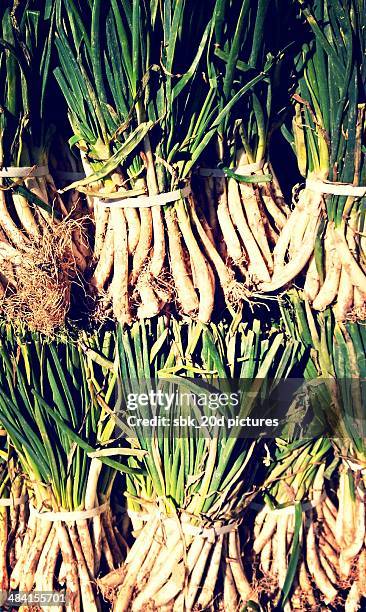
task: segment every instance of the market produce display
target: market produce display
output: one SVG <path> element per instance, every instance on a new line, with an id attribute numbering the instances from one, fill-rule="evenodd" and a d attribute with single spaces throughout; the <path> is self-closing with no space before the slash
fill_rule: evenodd
<path id="1" fill-rule="evenodd" d="M 362 610 L 366 607 L 366 476 L 365 393 L 366 361 L 365 176 L 366 126 L 366 6 L 364 0 L 102 0 L 2 0 L 0 12 L 0 604 L 4 610 L 163 612 Z"/>

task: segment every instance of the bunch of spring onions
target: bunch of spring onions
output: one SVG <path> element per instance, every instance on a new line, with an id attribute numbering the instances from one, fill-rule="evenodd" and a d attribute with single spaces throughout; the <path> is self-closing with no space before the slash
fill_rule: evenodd
<path id="1" fill-rule="evenodd" d="M 1 310 L 6 316 L 15 321 L 27 322 L 31 328 L 49 332 L 63 323 L 69 305 L 71 279 L 78 269 L 84 270 L 85 262 L 81 245 L 77 245 L 73 233 L 74 223 L 61 220 L 65 211 L 47 167 L 47 153 L 49 134 L 46 121 L 47 93 L 54 15 L 52 3 L 33 0 L 25 3 L 3 2 L 0 11 L 0 106 L 0 222 L 1 274 L 0 278 Z"/>
<path id="2" fill-rule="evenodd" d="M 231 261 L 236 276 L 244 285 L 239 288 L 238 299 L 245 286 L 249 291 L 262 282 L 269 282 L 273 271 L 272 251 L 289 213 L 272 167 L 268 161 L 268 140 L 273 121 L 272 83 L 274 58 L 272 52 L 270 3 L 266 0 L 256 3 L 225 3 L 217 0 L 207 69 L 209 81 L 215 85 L 215 97 L 219 108 L 223 108 L 239 88 L 253 79 L 253 85 L 250 91 L 220 124 L 216 138 L 201 161 L 211 168 L 201 168 L 198 174 L 206 178 L 204 187 L 197 185 L 200 201 L 210 225 L 212 238 L 218 245 L 223 259 Z"/>
<path id="3" fill-rule="evenodd" d="M 335 507 L 329 494 L 332 473 L 333 471 L 331 446 L 329 440 L 320 437 L 290 441 L 283 439 L 277 440 L 277 448 L 264 485 L 264 499 L 265 503 L 256 516 L 254 530 L 253 551 L 258 559 L 257 588 L 260 594 L 259 599 L 263 605 L 274 598 L 280 609 L 290 610 L 295 609 L 302 610 L 308 606 L 314 606 L 319 599 L 324 599 L 327 604 L 334 603 L 337 597 L 337 582 L 332 567 L 336 556 L 329 542 L 328 533 L 323 517 L 329 515 L 334 516 Z"/>
<path id="4" fill-rule="evenodd" d="M 280 236 L 274 251 L 275 270 L 271 282 L 263 284 L 263 291 L 273 291 L 285 286 L 306 270 L 305 294 L 315 310 L 320 311 L 334 304 L 337 319 L 341 321 L 351 316 L 363 319 L 365 292 L 365 279 L 363 245 L 363 232 L 364 218 L 362 193 L 354 192 L 351 188 L 365 185 L 364 150 L 363 145 L 365 125 L 365 58 L 364 49 L 365 7 L 362 2 L 333 0 L 321 1 L 315 0 L 309 3 L 299 2 L 302 18 L 307 21 L 312 39 L 305 44 L 297 60 L 298 88 L 293 96 L 294 102 L 293 137 L 287 132 L 296 154 L 300 171 L 307 180 L 290 217 Z M 338 188 L 344 183 L 342 192 L 335 195 L 327 192 Z"/>
<path id="5" fill-rule="evenodd" d="M 254 67 L 249 77 L 233 92 L 231 85 L 223 103 L 218 105 L 217 84 L 205 75 L 205 56 L 211 43 L 219 9 L 224 14 L 241 3 L 225 1 L 197 4 L 189 0 L 159 4 L 153 1 L 128 4 L 119 0 L 86 2 L 73 0 L 58 0 L 56 45 L 61 65 L 54 72 L 69 106 L 69 116 L 74 135 L 71 141 L 81 149 L 88 178 L 73 185 L 93 199 L 95 225 L 94 268 L 91 283 L 107 311 L 111 303 L 114 316 L 122 323 L 131 323 L 133 319 L 155 316 L 166 304 L 175 303 L 179 311 L 207 322 L 211 319 L 214 303 L 216 275 L 228 300 L 237 286 L 232 272 L 213 241 L 209 223 L 197 206 L 190 189 L 190 176 L 202 153 L 236 104 L 255 83 L 265 78 L 265 73 Z M 176 191 L 178 200 L 162 204 L 152 198 L 160 194 L 168 194 Z M 250 19 L 249 46 L 253 36 L 253 10 L 243 17 Z"/>
<path id="6" fill-rule="evenodd" d="M 257 465 L 257 440 L 241 437 L 225 428 L 198 429 L 184 421 L 184 417 L 196 415 L 189 400 L 175 401 L 170 413 L 170 424 L 160 422 L 155 426 L 136 425 L 128 434 L 133 448 L 145 452 L 143 460 L 146 476 L 127 476 L 127 501 L 136 539 L 121 569 L 101 579 L 98 584 L 103 592 L 119 587 L 114 606 L 115 611 L 144 610 L 151 606 L 161 609 L 187 610 L 210 607 L 217 596 L 221 595 L 225 610 L 235 610 L 240 602 L 249 602 L 255 596 L 251 584 L 251 569 L 243 566 L 238 528 L 255 493 L 259 477 L 253 465 Z M 179 393 L 205 395 L 209 390 L 229 394 L 233 389 L 229 376 L 242 378 L 243 386 L 238 415 L 247 416 L 259 395 L 270 393 L 269 379 L 286 375 L 298 357 L 298 342 L 289 342 L 285 348 L 283 335 L 275 332 L 268 337 L 262 335 L 258 320 L 249 325 L 235 320 L 230 326 L 223 324 L 206 326 L 199 323 L 180 324 L 174 320 L 168 325 L 163 317 L 156 322 L 135 322 L 130 331 L 119 329 L 119 352 L 121 396 L 125 397 L 135 390 L 158 388 L 161 392 L 174 393 L 174 383 Z M 235 413 L 234 403 L 221 409 L 226 417 Z M 136 414 L 156 414 L 151 404 Z M 137 468 L 136 458 L 131 457 L 129 466 Z M 121 416 L 121 430 L 127 419 Z"/>
<path id="7" fill-rule="evenodd" d="M 121 450 L 111 450 L 114 424 L 108 417 L 108 404 L 116 381 L 107 359 L 94 344 L 60 340 L 48 344 L 39 336 L 24 337 L 11 334 L 1 342 L 0 420 L 19 459 L 29 497 L 30 515 L 20 553 L 9 576 L 9 589 L 24 591 L 57 591 L 64 588 L 69 599 L 68 608 L 76 612 L 98 610 L 97 594 L 95 588 L 96 576 L 120 566 L 125 554 L 125 544 L 115 531 L 109 504 L 111 489 L 117 470 L 135 473 L 133 468 L 124 467 L 113 454 L 121 454 Z M 93 510 L 101 506 L 103 510 L 92 512 L 92 516 L 72 516 L 69 512 Z M 49 512 L 63 513 L 53 518 Z"/>
<path id="8" fill-rule="evenodd" d="M 293 337 L 301 340 L 311 356 L 308 376 L 316 381 L 311 395 L 314 412 L 326 425 L 326 431 L 332 445 L 336 468 L 335 491 L 331 499 L 326 496 L 321 506 L 322 511 L 319 517 L 319 528 L 313 537 L 320 564 L 314 566 L 315 575 L 310 568 L 315 586 L 330 601 L 344 600 L 346 611 L 358 610 L 362 599 L 366 596 L 365 581 L 365 564 L 366 560 L 365 541 L 366 520 L 365 471 L 364 388 L 366 335 L 362 325 L 337 321 L 331 308 L 315 316 L 308 302 L 301 293 L 290 292 L 291 308 L 287 307 L 282 309 L 287 328 Z"/>

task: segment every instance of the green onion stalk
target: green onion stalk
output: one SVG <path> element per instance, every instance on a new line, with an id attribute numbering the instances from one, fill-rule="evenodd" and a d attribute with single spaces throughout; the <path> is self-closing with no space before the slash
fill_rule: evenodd
<path id="1" fill-rule="evenodd" d="M 312 390 L 310 399 L 313 412 L 326 429 L 326 436 L 332 444 L 336 470 L 335 489 L 331 502 L 325 497 L 325 503 L 331 511 L 332 516 L 325 510 L 318 539 L 320 546 L 320 559 L 328 578 L 328 589 L 332 585 L 336 592 L 335 599 L 342 596 L 347 610 L 358 610 L 366 595 L 365 582 L 365 564 L 366 560 L 365 541 L 366 522 L 365 517 L 366 502 L 365 493 L 365 465 L 364 390 L 366 337 L 364 327 L 356 322 L 337 322 L 333 309 L 327 308 L 323 313 L 315 314 L 302 292 L 292 291 L 290 295 L 286 315 L 286 324 L 292 336 L 301 341 L 310 356 L 309 374 Z M 323 559 L 324 554 L 330 564 L 330 569 Z"/>
<path id="2" fill-rule="evenodd" d="M 245 518 L 248 507 L 256 494 L 259 480 L 258 440 L 240 436 L 240 426 L 236 425 L 231 429 L 200 420 L 201 415 L 229 418 L 247 417 L 253 412 L 257 399 L 270 394 L 275 382 L 289 370 L 297 359 L 298 342 L 289 342 L 285 347 L 283 334 L 274 332 L 267 336 L 259 321 L 248 324 L 236 319 L 230 324 L 206 325 L 192 321 L 186 324 L 161 317 L 151 322 L 137 322 L 128 330 L 119 329 L 120 396 L 127 406 L 126 413 L 119 415 L 121 431 L 129 438 L 132 448 L 144 452 L 143 463 L 145 476 L 127 476 L 127 503 L 136 538 L 121 570 L 102 578 L 98 584 L 102 591 L 119 587 L 113 610 L 144 610 L 151 606 L 160 609 L 189 610 L 209 607 L 217 596 L 226 610 L 236 610 L 241 602 L 247 602 L 256 597 L 251 584 L 251 569 L 243 566 L 238 527 Z M 151 399 L 148 404 L 139 404 L 134 412 L 128 409 L 128 399 L 143 392 L 151 397 L 151 390 L 179 397 L 170 408 L 168 424 L 159 419 L 149 427 L 145 421 L 129 421 L 127 416 L 133 414 L 142 419 L 167 415 L 164 408 L 160 411 Z M 228 405 L 215 410 L 202 408 L 213 393 L 228 396 Z M 235 395 L 234 377 L 240 380 L 242 388 L 237 407 L 230 394 Z M 129 467 L 139 468 L 139 462 L 131 456 Z M 190 416 L 203 426 L 199 430 L 189 420 Z M 200 400 L 200 404 L 191 404 L 192 395 Z"/>
<path id="3" fill-rule="evenodd" d="M 47 118 L 47 107 L 50 103 L 47 93 L 54 17 L 52 3 L 33 0 L 26 3 L 4 2 L 0 11 L 0 69 L 2 86 L 0 93 L 0 164 L 2 174 L 0 185 L 1 276 L 0 280 L 1 306 L 3 314 L 13 321 L 27 321 L 33 329 L 48 333 L 63 323 L 69 306 L 71 281 L 78 271 L 85 269 L 85 259 L 79 250 L 73 235 L 75 221 L 62 219 L 66 213 L 59 198 L 47 165 L 50 130 Z"/>
<path id="4" fill-rule="evenodd" d="M 269 282 L 273 271 L 272 251 L 289 213 L 278 183 L 268 159 L 268 148 L 270 133 L 274 126 L 273 80 L 281 56 L 272 37 L 273 19 L 268 1 L 235 3 L 216 0 L 207 65 L 208 79 L 214 88 L 216 103 L 222 109 L 241 87 L 251 84 L 250 91 L 220 124 L 217 136 L 201 162 L 213 169 L 213 176 L 199 182 L 203 185 L 201 201 L 210 223 L 213 236 L 219 245 L 223 258 L 231 261 L 237 276 L 250 291 L 262 282 Z M 205 176 L 210 174 L 208 168 L 198 171 Z M 216 169 L 222 173 L 222 177 L 213 177 Z"/>
<path id="5" fill-rule="evenodd" d="M 116 455 L 122 455 L 121 450 L 113 447 L 114 423 L 109 417 L 108 405 L 115 383 L 113 364 L 101 351 L 95 340 L 60 338 L 50 343 L 38 335 L 12 333 L 10 329 L 9 335 L 1 337 L 0 421 L 19 460 L 29 496 L 30 515 L 20 554 L 9 576 L 9 591 L 54 591 L 65 590 L 68 598 L 67 609 L 91 611 L 100 609 L 94 584 L 98 575 L 120 566 L 125 554 L 124 541 L 115 533 L 109 504 L 111 490 L 117 471 L 135 472 L 134 468 L 124 466 Z M 71 516 L 69 512 L 91 510 L 92 516 Z M 47 512 L 63 513 L 50 520 Z M 100 334 L 99 342 L 108 342 L 108 336 Z"/>
<path id="6" fill-rule="evenodd" d="M 56 45 L 59 53 L 60 65 L 55 74 L 68 103 L 70 120 L 74 133 L 71 142 L 81 149 L 88 178 L 73 185 L 94 198 L 95 237 L 94 242 L 94 268 L 90 282 L 107 312 L 111 304 L 114 315 L 120 323 L 131 323 L 134 318 L 149 318 L 160 312 L 165 305 L 175 303 L 181 313 L 196 316 L 205 323 L 210 319 L 213 310 L 216 272 L 225 294 L 229 295 L 233 287 L 233 275 L 211 240 L 208 221 L 201 215 L 192 195 L 177 195 L 178 200 L 161 205 L 154 197 L 189 187 L 192 170 L 223 120 L 252 85 L 245 83 L 221 109 L 217 105 L 214 86 L 202 75 L 212 27 L 214 3 L 197 4 L 190 1 L 166 3 L 134 2 L 130 5 L 120 0 L 87 3 L 65 0 L 59 4 Z M 143 198 L 124 207 L 123 199 L 147 195 L 152 199 Z"/>
<path id="7" fill-rule="evenodd" d="M 7 591 L 9 587 L 9 575 L 17 560 L 21 552 L 23 538 L 26 526 L 26 519 L 27 505 L 23 479 L 20 474 L 19 465 L 11 447 L 8 443 L 6 431 L 2 429 L 0 433 L 0 550 L 0 586 L 2 591 Z"/>
<path id="8" fill-rule="evenodd" d="M 351 316 L 363 319 L 365 288 L 363 232 L 364 219 L 363 194 L 354 190 L 365 185 L 364 141 L 365 121 L 365 60 L 364 47 L 365 7 L 362 2 L 330 0 L 324 3 L 315 0 L 311 2 L 299 2 L 301 16 L 308 25 L 311 38 L 304 46 L 296 61 L 298 87 L 293 96 L 294 106 L 293 128 L 291 134 L 285 126 L 284 132 L 293 146 L 301 173 L 306 179 L 305 189 L 301 190 L 294 208 L 277 244 L 274 255 L 278 265 L 271 282 L 263 284 L 264 291 L 274 291 L 284 287 L 302 273 L 306 273 L 304 288 L 305 294 L 316 311 L 323 311 L 330 305 L 334 306 L 337 319 L 342 322 Z M 329 190 L 338 188 L 343 184 L 343 194 L 330 194 Z"/>

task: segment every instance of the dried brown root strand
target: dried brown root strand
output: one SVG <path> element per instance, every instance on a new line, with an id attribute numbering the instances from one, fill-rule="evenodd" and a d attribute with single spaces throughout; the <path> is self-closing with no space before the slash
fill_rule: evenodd
<path id="1" fill-rule="evenodd" d="M 52 334 L 55 329 L 63 325 L 70 305 L 70 299 L 71 283 L 77 274 L 76 266 L 71 247 L 74 222 L 66 221 L 59 224 L 48 234 L 43 237 L 40 244 L 35 244 L 26 256 L 21 257 L 17 251 L 10 252 L 11 246 L 1 242 L 0 246 L 0 255 L 8 258 L 15 266 L 17 285 L 15 291 L 7 294 L 1 305 L 3 314 L 10 320 L 23 321 L 32 331 L 39 331 L 48 335 Z"/>
<path id="2" fill-rule="evenodd" d="M 315 258 L 316 257 L 312 256 L 309 264 L 304 285 L 304 294 L 306 298 L 309 302 L 313 302 L 318 294 L 320 286 L 320 281 L 318 271 L 317 273 Z"/>
<path id="3" fill-rule="evenodd" d="M 353 322 L 362 321 L 366 320 L 366 297 L 362 293 L 357 287 L 353 287 L 353 308 L 348 314 L 347 319 Z"/>
<path id="4" fill-rule="evenodd" d="M 312 304 L 313 310 L 321 311 L 325 310 L 335 299 L 337 295 L 341 273 L 341 264 L 336 251 L 335 246 L 330 236 L 327 235 L 325 241 L 325 251 L 326 273 L 324 282 Z"/>
<path id="5" fill-rule="evenodd" d="M 54 217 L 50 217 L 50 224 L 52 228 L 57 227 L 60 223 L 64 223 L 69 219 L 68 212 L 64 204 L 60 195 L 57 191 L 52 177 L 49 174 L 47 177 L 38 179 L 41 190 L 44 194 L 43 199 L 47 204 L 51 200 L 53 206 L 60 211 L 65 218 L 62 222 Z M 71 248 L 74 259 L 78 269 L 82 272 L 84 272 L 87 266 L 86 258 L 78 246 L 74 239 L 74 235 L 80 235 L 81 229 L 83 224 L 83 220 L 76 223 L 76 219 L 71 219 L 69 220 L 75 222 L 74 230 L 71 235 Z M 89 256 L 89 249 L 88 251 L 87 250 Z"/>
<path id="6" fill-rule="evenodd" d="M 270 282 L 270 276 L 266 262 L 255 240 L 246 220 L 243 209 L 240 197 L 239 187 L 237 183 L 234 179 L 228 179 L 228 201 L 230 214 L 236 226 L 244 245 L 246 251 L 248 255 L 249 263 L 248 269 L 250 274 L 259 281 Z"/>
<path id="7" fill-rule="evenodd" d="M 10 291 L 14 291 L 16 288 L 16 275 L 14 267 L 11 261 L 0 257 L 0 262 L 1 268 L 0 277 L 1 283 L 3 287 L 6 292 Z M 0 231 L 0 236 L 1 244 L 3 243 L 3 239 Z"/>
<path id="8" fill-rule="evenodd" d="M 169 249 L 171 269 L 177 293 L 178 299 L 184 313 L 190 315 L 195 314 L 198 309 L 199 303 L 198 297 L 193 286 L 192 280 L 186 266 L 184 253 L 180 234 L 176 218 L 174 211 L 171 209 L 165 212 L 165 217 L 168 231 Z"/>
<path id="9" fill-rule="evenodd" d="M 85 271 L 86 262 L 87 258 L 90 258 L 92 254 L 87 235 L 88 231 L 85 226 L 85 222 L 89 217 L 83 210 L 81 194 L 75 190 L 70 190 L 67 206 L 65 206 L 63 201 L 56 189 L 55 184 L 48 185 L 52 191 L 51 196 L 53 200 L 57 199 L 60 204 L 59 208 L 61 209 L 65 217 L 75 219 L 80 221 L 80 226 L 76 228 L 73 234 L 73 241 L 75 249 L 75 253 L 74 254 L 77 261 L 79 260 L 81 270 Z M 35 211 L 37 223 L 42 227 L 44 232 L 47 226 L 42 216 Z M 77 257 L 79 253 L 80 259 Z"/>
<path id="10" fill-rule="evenodd" d="M 142 268 L 149 257 L 150 250 L 151 248 L 153 235 L 152 214 L 150 208 L 140 208 L 140 217 L 141 221 L 139 241 L 134 254 L 131 274 L 129 280 L 129 285 L 135 285 Z"/>

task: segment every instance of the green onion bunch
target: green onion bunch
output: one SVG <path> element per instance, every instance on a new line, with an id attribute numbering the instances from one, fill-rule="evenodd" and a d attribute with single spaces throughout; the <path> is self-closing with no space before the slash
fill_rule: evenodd
<path id="1" fill-rule="evenodd" d="M 360 320 L 364 318 L 364 288 L 365 284 L 363 234 L 364 219 L 362 187 L 365 183 L 364 150 L 363 144 L 365 125 L 365 65 L 364 46 L 365 8 L 362 2 L 330 0 L 324 3 L 315 0 L 310 2 L 298 2 L 299 16 L 308 27 L 309 36 L 296 60 L 297 88 L 292 97 L 294 102 L 294 118 L 291 132 L 284 126 L 284 132 L 294 148 L 301 174 L 306 178 L 305 188 L 298 194 L 293 212 L 283 230 L 273 255 L 278 261 L 278 271 L 270 283 L 262 285 L 265 291 L 274 291 L 291 283 L 301 272 L 306 271 L 304 290 L 315 311 L 323 311 L 330 305 L 334 306 L 337 319 L 341 321 L 354 316 Z"/>
<path id="2" fill-rule="evenodd" d="M 279 68 L 283 55 L 273 34 L 270 3 L 265 0 L 260 2 L 226 3 L 218 0 L 216 4 L 207 63 L 207 74 L 217 102 L 220 109 L 244 86 L 251 89 L 221 122 L 214 140 L 204 154 L 202 162 L 209 167 L 198 170 L 201 180 L 197 188 L 213 234 L 224 259 L 231 261 L 236 276 L 247 289 L 248 297 L 261 282 L 269 282 L 273 271 L 272 251 L 289 213 L 269 159 L 268 145 L 275 122 L 274 110 L 276 105 L 274 86 L 275 70 Z"/>
<path id="3" fill-rule="evenodd" d="M 203 153 L 233 109 L 254 85 L 265 78 L 271 64 L 269 58 L 263 73 L 261 63 L 232 91 L 226 93 L 226 99 L 217 94 L 217 83 L 210 76 L 206 61 L 212 47 L 217 9 L 224 15 L 232 10 L 232 2 L 198 4 L 189 1 L 162 3 L 122 2 L 118 0 L 93 3 L 59 0 L 56 13 L 57 31 L 56 45 L 60 61 L 55 75 L 68 104 L 70 121 L 74 134 L 70 142 L 81 149 L 87 178 L 69 186 L 85 191 L 92 200 L 95 221 L 94 260 L 90 281 L 92 289 L 105 314 L 112 313 L 121 324 L 156 315 L 166 305 L 175 303 L 178 311 L 208 323 L 212 315 L 217 277 L 228 306 L 236 307 L 245 296 L 244 286 L 236 281 L 223 253 L 213 239 L 209 222 L 190 191 L 190 177 Z M 249 47 L 255 34 L 259 41 L 262 37 L 254 28 L 255 13 L 252 9 L 242 16 L 250 25 L 247 35 Z M 164 201 L 156 197 L 172 193 L 176 199 Z M 240 3 L 234 2 L 234 11 L 238 10 Z M 258 30 L 262 17 L 263 10 L 258 17 Z"/>
<path id="4" fill-rule="evenodd" d="M 52 129 L 49 124 L 47 108 L 50 103 L 48 94 L 55 12 L 53 2 L 33 0 L 28 2 L 4 1 L 0 10 L 0 147 L 0 242 L 2 266 L 0 279 L 1 307 L 2 315 L 14 321 L 27 322 L 33 329 L 49 333 L 56 327 L 62 325 L 69 307 L 71 281 L 77 271 L 85 268 L 85 259 L 77 245 L 73 230 L 77 230 L 73 221 L 62 221 L 66 211 L 58 195 L 47 165 L 49 142 Z"/>
<path id="5" fill-rule="evenodd" d="M 319 514 L 320 531 L 315 534 L 316 551 L 328 580 L 317 583 L 317 566 L 309 567 L 317 588 L 333 602 L 343 599 L 350 608 L 358 606 L 365 595 L 365 547 L 364 543 L 365 523 L 365 485 L 364 481 L 365 461 L 364 397 L 365 355 L 365 345 L 366 339 L 364 327 L 355 321 L 344 323 L 336 320 L 332 309 L 328 308 L 322 313 L 316 315 L 302 293 L 294 291 L 289 294 L 289 301 L 281 308 L 290 336 L 301 341 L 308 356 L 307 376 L 309 393 L 308 401 L 314 420 L 319 425 L 320 445 L 332 446 L 333 463 L 332 482 L 333 493 L 325 497 L 322 503 L 324 517 Z M 323 560 L 324 555 L 330 563 L 330 571 L 327 562 Z"/>
<path id="6" fill-rule="evenodd" d="M 134 473 L 134 469 L 123 465 L 118 458 L 122 451 L 114 447 L 114 422 L 108 417 L 111 410 L 108 406 L 115 382 L 107 352 L 104 358 L 92 340 L 88 343 L 86 339 L 46 342 L 40 335 L 18 334 L 9 329 L 1 340 L 0 421 L 9 438 L 9 446 L 17 456 L 26 485 L 29 501 L 30 513 L 20 553 L 10 573 L 8 589 L 29 592 L 35 588 L 40 591 L 57 591 L 64 587 L 74 610 L 97 610 L 97 596 L 93 582 L 99 574 L 116 568 L 122 563 L 125 552 L 124 540 L 115 533 L 110 506 L 111 491 L 117 470 Z M 72 516 L 69 512 L 91 510 L 91 516 Z M 59 517 L 47 519 L 50 512 L 62 513 Z"/>
<path id="7" fill-rule="evenodd" d="M 116 572 L 99 580 L 101 590 L 119 587 L 115 610 L 139 610 L 152 603 L 157 607 L 168 605 L 172 599 L 185 609 L 198 605 L 206 608 L 220 590 L 219 575 L 223 575 L 223 593 L 225 609 L 230 610 L 255 596 L 251 582 L 251 573 L 243 567 L 238 527 L 255 495 L 262 476 L 258 458 L 259 440 L 242 436 L 241 425 L 236 425 L 232 430 L 209 421 L 199 429 L 187 419 L 209 414 L 224 417 L 248 417 L 259 399 L 270 396 L 279 377 L 289 374 L 299 356 L 297 342 L 288 342 L 285 348 L 283 334 L 275 332 L 267 337 L 262 335 L 259 320 L 249 325 L 236 320 L 230 325 L 222 323 L 208 326 L 198 323 L 180 324 L 172 320 L 168 326 L 162 317 L 157 323 L 135 323 L 130 330 L 119 329 L 120 398 L 127 409 L 119 414 L 120 427 L 134 450 L 143 452 L 144 475 L 127 475 L 127 508 L 137 537 L 127 557 L 124 572 Z M 170 410 L 168 424 L 158 419 L 155 423 L 129 421 L 128 398 L 137 391 L 147 394 L 154 390 L 173 395 L 177 390 L 185 398 Z M 186 394 L 207 398 L 214 391 L 230 397 L 236 388 L 230 377 L 240 377 L 242 387 L 239 405 L 235 408 L 234 399 L 216 413 L 193 407 Z M 147 406 L 139 405 L 135 415 L 147 419 L 168 414 L 155 408 L 151 400 Z M 142 464 L 132 456 L 128 462 L 136 470 Z"/>

